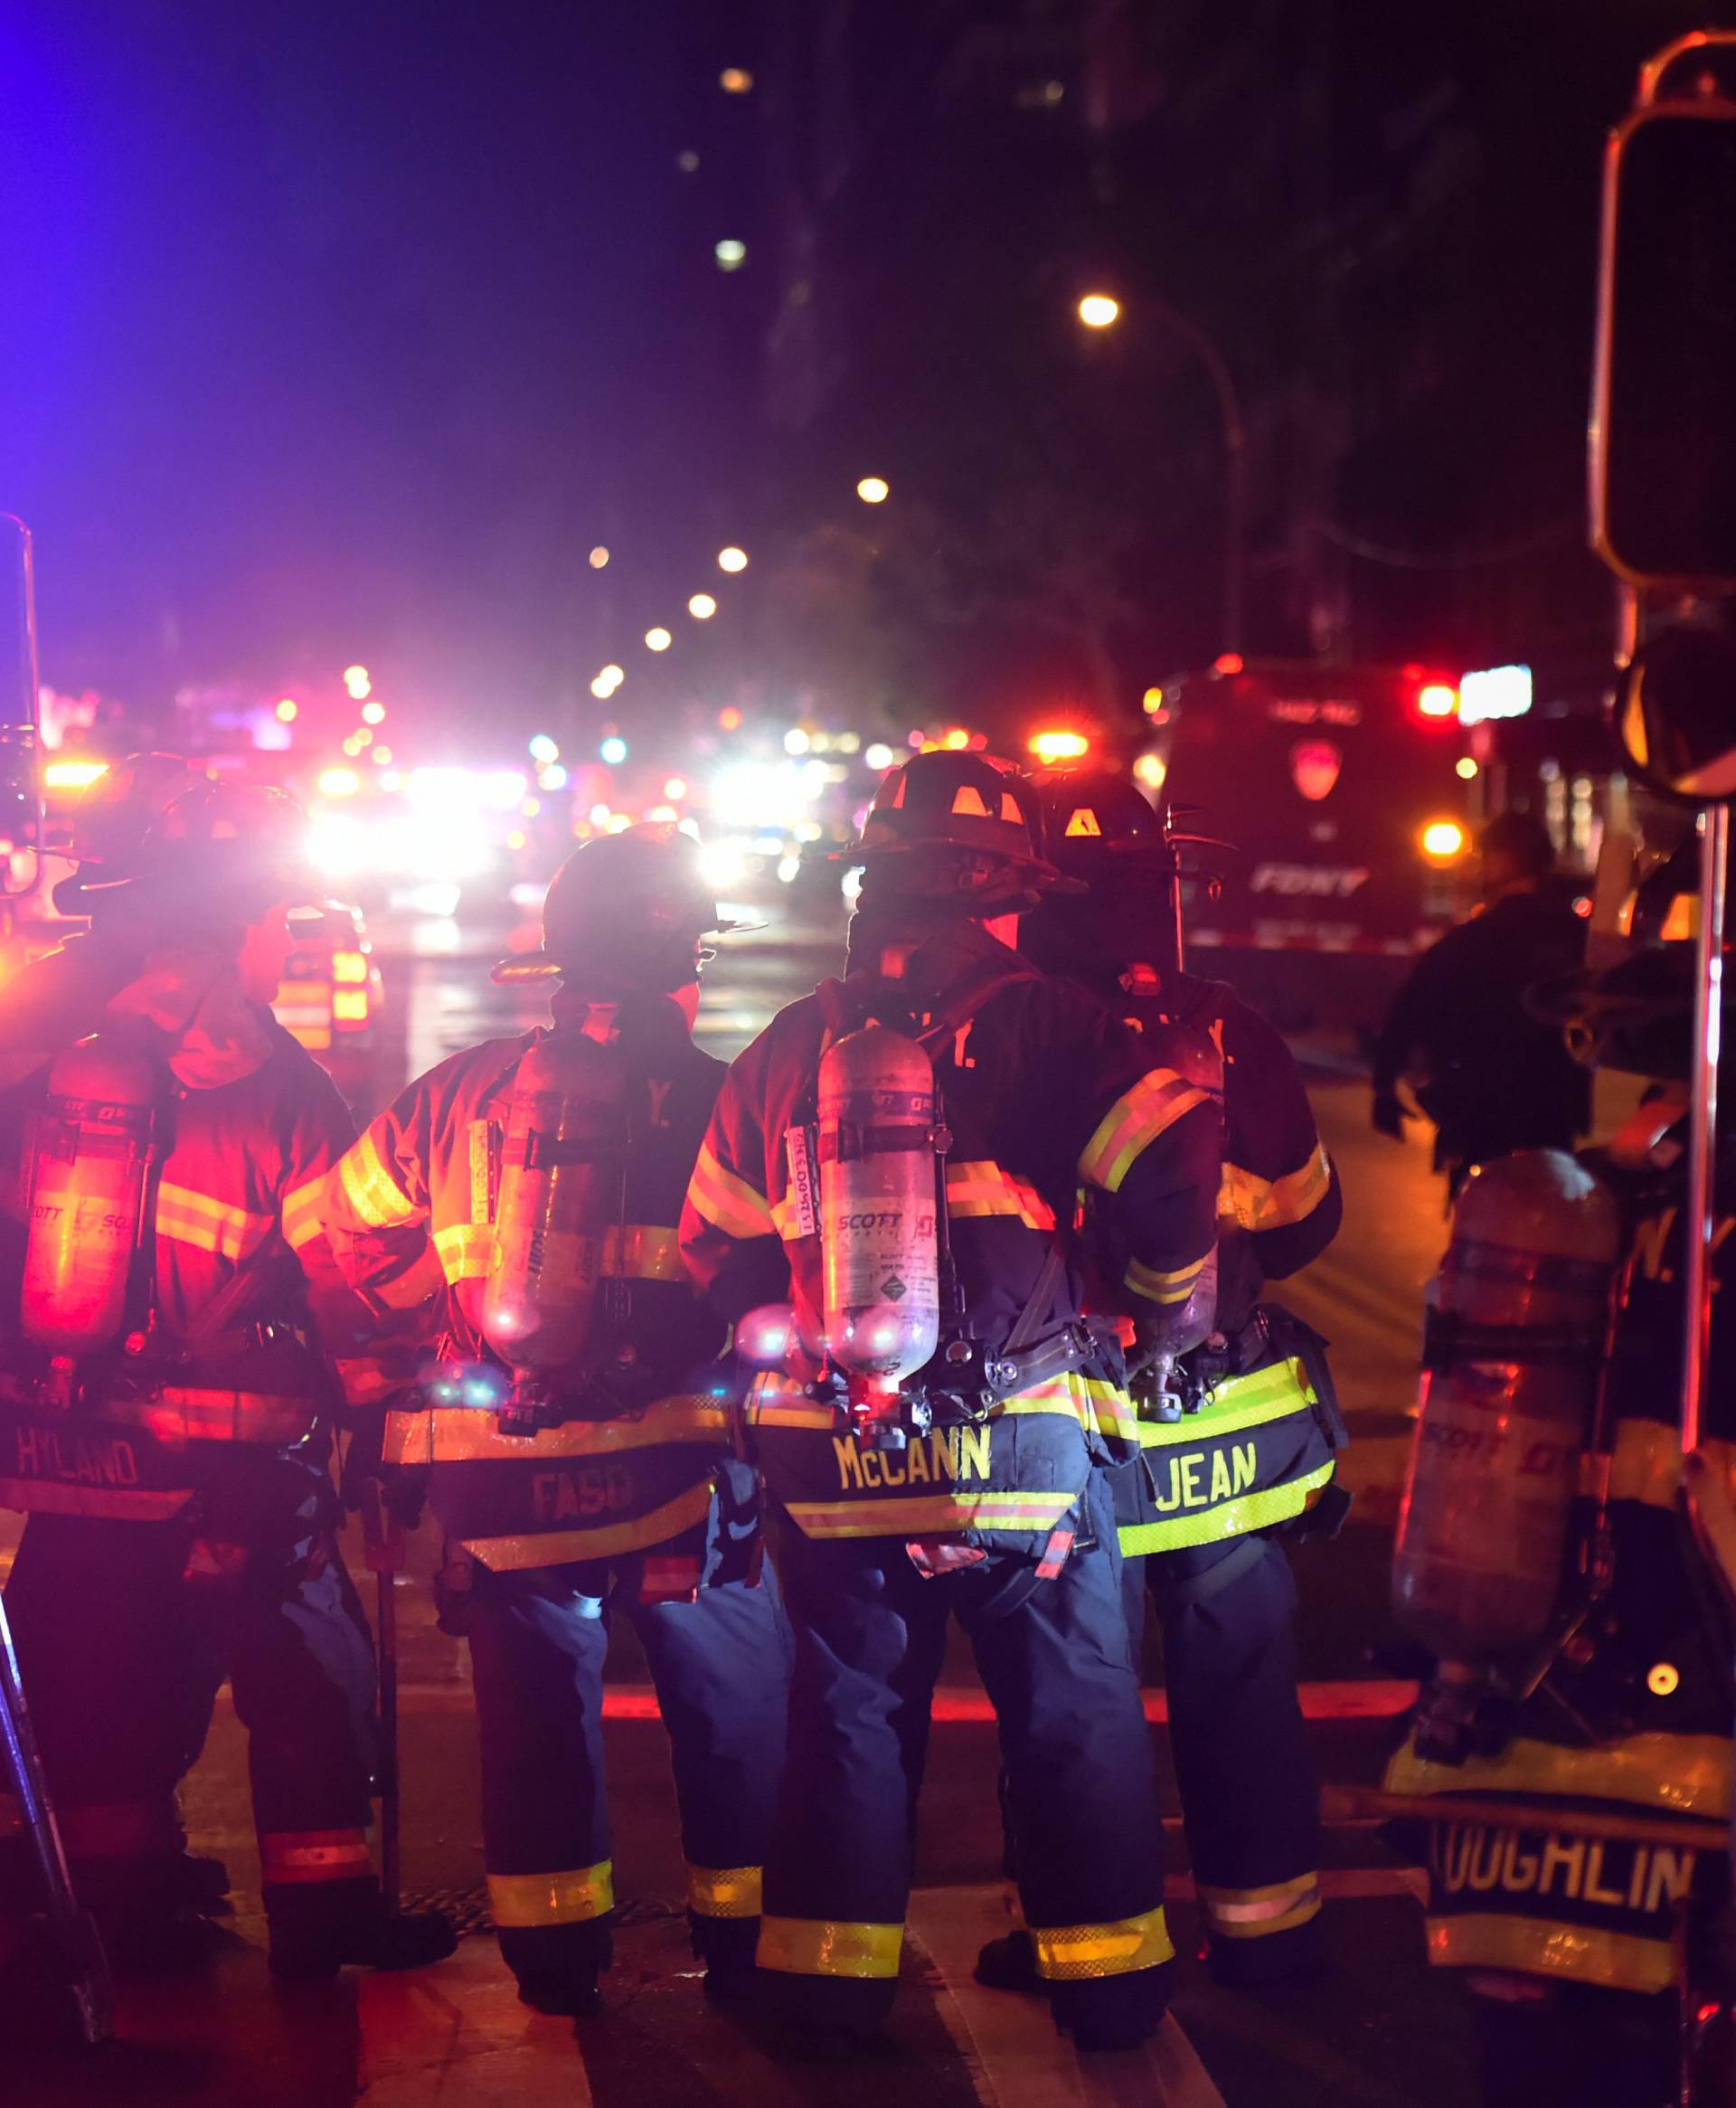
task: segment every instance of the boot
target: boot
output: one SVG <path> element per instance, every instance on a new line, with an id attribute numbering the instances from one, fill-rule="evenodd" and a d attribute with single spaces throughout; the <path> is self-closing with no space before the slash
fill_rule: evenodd
<path id="1" fill-rule="evenodd" d="M 705 1965 L 703 1988 L 707 1999 L 723 2006 L 745 2006 L 755 1999 L 757 1987 L 755 1955 L 760 1928 L 759 1917 L 725 1919 L 709 1916 L 689 1910 L 690 1938 L 696 1957 Z"/>
<path id="2" fill-rule="evenodd" d="M 264 1895 L 269 1937 L 269 1969 L 280 1980 L 307 1981 L 329 1980 L 347 1964 L 396 1971 L 420 1967 L 447 1958 L 454 1952 L 458 1939 L 449 1922 L 439 1912 L 388 1911 L 375 1880 L 267 1886 Z"/>
<path id="3" fill-rule="evenodd" d="M 1138 2048 L 1156 2032 L 1166 2014 L 1175 1971 L 1174 1961 L 1160 1966 L 1103 1978 L 1051 1981 L 1047 1987 L 1057 2028 L 1071 2037 L 1075 2048 L 1083 2053 L 1124 2052 Z"/>
<path id="4" fill-rule="evenodd" d="M 1037 1994 L 1044 1988 L 1036 1970 L 1034 1945 L 1028 1929 L 1019 1928 L 986 1943 L 979 1952 L 974 1972 L 976 1980 L 988 1988 L 1021 1993 Z"/>
<path id="5" fill-rule="evenodd" d="M 538 2012 L 578 2018 L 593 2015 L 603 2008 L 599 1979 L 612 1961 L 612 1935 L 607 1922 L 594 1919 L 571 1924 L 500 1928 L 497 1934 L 503 1957 L 518 1982 L 520 2001 Z"/>
<path id="6" fill-rule="evenodd" d="M 1229 1988 L 1255 1990 L 1261 1987 L 1316 1982 L 1331 1974 L 1331 1963 L 1318 1918 L 1283 1932 L 1251 1940 L 1208 1939 L 1206 1955 L 1208 1969 L 1215 1981 Z"/>

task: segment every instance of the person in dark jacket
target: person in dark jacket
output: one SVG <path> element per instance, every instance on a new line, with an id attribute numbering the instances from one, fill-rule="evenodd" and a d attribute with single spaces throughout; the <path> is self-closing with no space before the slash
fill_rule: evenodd
<path id="1" fill-rule="evenodd" d="M 1455 1194 L 1469 1167 L 1524 1148 L 1571 1149 L 1590 1125 L 1590 1078 L 1571 1059 L 1559 1034 L 1524 1010 L 1524 991 L 1535 982 L 1572 971 L 1584 954 L 1585 923 L 1547 893 L 1554 855 L 1548 834 L 1531 816 L 1510 811 L 1489 821 L 1479 837 L 1481 906 L 1420 958 L 1394 1000 L 1377 1043 L 1373 1065 L 1373 1122 L 1377 1131 L 1401 1140 L 1406 1112 L 1397 1087 L 1412 1063 L 1420 1064 L 1418 1101 L 1437 1128 L 1435 1159 Z"/>

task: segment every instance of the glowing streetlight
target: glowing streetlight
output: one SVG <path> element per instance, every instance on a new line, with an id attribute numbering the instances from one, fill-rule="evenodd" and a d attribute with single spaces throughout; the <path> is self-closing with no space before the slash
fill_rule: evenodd
<path id="1" fill-rule="evenodd" d="M 367 724 L 375 725 L 384 721 L 386 714 L 385 706 L 378 701 L 371 700 L 364 704 L 361 713 L 362 719 Z"/>
<path id="2" fill-rule="evenodd" d="M 555 762 L 559 757 L 558 742 L 550 735 L 539 732 L 529 740 L 527 751 L 533 761 L 545 764 Z"/>
<path id="3" fill-rule="evenodd" d="M 590 551 L 588 560 L 590 568 L 599 571 L 607 566 L 610 559 L 610 551 L 605 545 L 598 545 Z"/>
<path id="4" fill-rule="evenodd" d="M 739 95 L 750 93 L 754 87 L 754 77 L 750 71 L 738 67 L 728 67 L 722 71 L 719 78 L 720 88 L 727 94 Z"/>
<path id="5" fill-rule="evenodd" d="M 603 740 L 599 748 L 599 754 L 602 761 L 609 766 L 617 766 L 625 761 L 628 752 L 627 742 L 618 735 L 610 735 Z"/>
<path id="6" fill-rule="evenodd" d="M 712 595 L 700 591 L 692 596 L 687 604 L 687 610 L 691 617 L 697 620 L 707 620 L 716 614 L 718 603 Z"/>
<path id="7" fill-rule="evenodd" d="M 861 501 L 869 505 L 878 505 L 886 501 L 890 495 L 890 486 L 883 478 L 877 477 L 864 477 L 855 485 L 856 494 Z"/>
<path id="8" fill-rule="evenodd" d="M 668 649 L 673 642 L 673 636 L 670 630 L 661 626 L 655 626 L 645 634 L 644 643 L 650 651 L 660 653 Z"/>
<path id="9" fill-rule="evenodd" d="M 1094 329 L 1104 329 L 1115 325 L 1122 311 L 1119 301 L 1107 293 L 1087 293 L 1078 301 L 1077 311 L 1079 318 L 1085 326 Z"/>
<path id="10" fill-rule="evenodd" d="M 735 545 L 727 545 L 719 552 L 717 561 L 720 568 L 726 573 L 737 574 L 746 570 L 749 563 L 749 555 L 744 550 Z"/>
<path id="11" fill-rule="evenodd" d="M 284 723 L 293 723 L 298 715 L 298 704 L 293 699 L 285 697 L 277 704 L 275 714 L 278 719 Z"/>
<path id="12" fill-rule="evenodd" d="M 358 664 L 345 667 L 342 677 L 348 693 L 353 699 L 361 700 L 370 695 L 372 684 L 368 669 Z"/>
<path id="13" fill-rule="evenodd" d="M 719 268 L 727 272 L 739 269 L 747 258 L 747 245 L 738 238 L 725 238 L 714 243 L 714 255 Z"/>

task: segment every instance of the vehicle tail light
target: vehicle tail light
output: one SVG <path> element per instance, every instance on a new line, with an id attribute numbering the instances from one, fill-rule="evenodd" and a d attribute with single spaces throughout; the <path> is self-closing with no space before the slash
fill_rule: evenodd
<path id="1" fill-rule="evenodd" d="M 369 963 L 365 954 L 354 950 L 335 950 L 332 956 L 332 978 L 335 983 L 365 986 L 369 974 Z"/>
<path id="2" fill-rule="evenodd" d="M 339 988 L 333 992 L 333 1017 L 337 1025 L 353 1028 L 365 1024 L 369 1018 L 370 1000 L 368 990 L 364 988 Z"/>
<path id="3" fill-rule="evenodd" d="M 1456 820 L 1442 819 L 1429 823 L 1420 831 L 1419 843 L 1424 855 L 1438 861 L 1446 861 L 1457 856 L 1464 850 L 1467 839 L 1465 830 Z"/>
<path id="4" fill-rule="evenodd" d="M 1430 722 L 1445 722 L 1456 717 L 1459 704 L 1458 690 L 1449 683 L 1436 681 L 1427 683 L 1419 688 L 1415 700 L 1416 711 L 1420 717 Z"/>

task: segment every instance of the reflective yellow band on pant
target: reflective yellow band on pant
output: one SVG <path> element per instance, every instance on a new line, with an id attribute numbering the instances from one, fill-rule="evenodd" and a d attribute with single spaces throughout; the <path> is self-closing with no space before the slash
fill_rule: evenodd
<path id="1" fill-rule="evenodd" d="M 1321 1905 L 1318 1873 L 1310 1871 L 1285 1882 L 1259 1887 L 1231 1888 L 1196 1884 L 1196 1894 L 1212 1933 L 1221 1937 L 1247 1940 L 1288 1931 L 1307 1923 L 1318 1914 Z"/>
<path id="2" fill-rule="evenodd" d="M 1677 1506 L 1681 1484 L 1682 1459 L 1680 1432 L 1676 1427 L 1645 1419 L 1623 1422 L 1617 1430 L 1610 1470 L 1609 1496 L 1611 1500 L 1624 1499 L 1671 1510 Z M 1702 1443 L 1700 1453 L 1731 1495 L 1736 1497 L 1736 1442 L 1709 1440 Z"/>
<path id="3" fill-rule="evenodd" d="M 567 1422 L 524 1438 L 500 1433 L 496 1412 L 488 1408 L 436 1407 L 416 1411 L 392 1411 L 386 1415 L 382 1453 L 385 1461 L 408 1465 L 483 1460 L 522 1462 L 554 1458 L 607 1455 L 689 1442 L 705 1443 L 722 1451 L 728 1448 L 729 1417 L 726 1406 L 713 1395 L 677 1394 L 654 1403 L 641 1414 L 619 1420 Z"/>
<path id="4" fill-rule="evenodd" d="M 674 1500 L 633 1520 L 590 1531 L 552 1531 L 462 1540 L 464 1549 L 494 1572 L 594 1561 L 620 1556 L 667 1541 L 704 1522 L 710 1512 L 714 1489 L 709 1478 Z"/>
<path id="5" fill-rule="evenodd" d="M 1024 1533 L 1052 1529 L 1079 1498 L 1078 1493 L 1005 1490 L 850 1502 L 787 1502 L 787 1513 L 806 1536 L 818 1539 L 937 1535 L 973 1529 Z"/>
<path id="6" fill-rule="evenodd" d="M 885 1979 L 897 1977 L 903 1934 L 903 1924 L 814 1920 L 766 1915 L 762 1920 L 756 1957 L 759 1967 L 785 1973 L 860 1979 Z"/>
<path id="7" fill-rule="evenodd" d="M 1224 1380 L 1208 1394 L 1198 1411 L 1169 1423 L 1141 1420 L 1138 1433 L 1142 1446 L 1157 1446 L 1192 1443 L 1266 1424 L 1313 1405 L 1316 1397 L 1304 1375 L 1299 1359 L 1292 1358 L 1247 1375 Z"/>
<path id="8" fill-rule="evenodd" d="M 361 1829 L 259 1834 L 259 1840 L 262 1881 L 269 1886 L 372 1878 L 373 1867 L 365 1835 Z"/>
<path id="9" fill-rule="evenodd" d="M 717 1870 L 687 1863 L 689 1905 L 696 1914 L 723 1918 L 746 1918 L 759 1915 L 761 1910 L 762 1869 L 757 1866 Z"/>
<path id="10" fill-rule="evenodd" d="M 1731 1744 L 1725 1735 L 1675 1735 L 1648 1732 L 1595 1748 L 1573 1748 L 1519 1736 L 1495 1756 L 1472 1755 L 1454 1765 L 1419 1756 L 1409 1741 L 1390 1762 L 1384 1783 L 1390 1792 L 1410 1795 L 1442 1794 L 1441 1820 L 1476 1820 L 1476 1801 L 1445 1798 L 1483 1792 L 1504 1794 L 1532 1793 L 1615 1801 L 1649 1809 L 1722 1820 L 1730 1811 Z M 1548 1810 L 1539 1807 L 1538 1829 L 1548 1828 Z"/>
<path id="11" fill-rule="evenodd" d="M 387 1167 L 371 1131 L 363 1133 L 338 1162 L 337 1172 L 340 1186 L 357 1220 L 371 1228 L 398 1227 L 419 1219 L 426 1213 L 405 1195 Z"/>
<path id="12" fill-rule="evenodd" d="M 1656 1994 L 1678 1981 L 1675 1955 L 1670 1942 L 1561 1923 L 1489 1913 L 1426 1919 L 1426 1937 L 1429 1961 L 1434 1966 L 1509 1971 L 1576 1981 L 1613 1990 Z"/>
<path id="13" fill-rule="evenodd" d="M 1155 1522 L 1122 1526 L 1118 1534 L 1123 1556 L 1130 1557 L 1218 1542 L 1292 1519 L 1308 1508 L 1312 1497 L 1329 1482 L 1335 1469 L 1335 1460 L 1329 1460 L 1313 1471 L 1284 1484 L 1219 1503 L 1198 1512 Z"/>
<path id="14" fill-rule="evenodd" d="M 1059 1927 L 1031 1927 L 1039 1976 L 1050 1981 L 1067 1981 L 1109 1977 L 1156 1967 L 1175 1959 L 1175 1949 L 1168 1935 L 1162 1906 L 1129 1920 Z"/>
<path id="15" fill-rule="evenodd" d="M 490 1874 L 486 1876 L 491 1914 L 497 1928 L 514 1929 L 583 1923 L 603 1915 L 614 1907 L 612 1861 L 607 1860 L 588 1867 L 540 1874 L 507 1875 Z"/>

